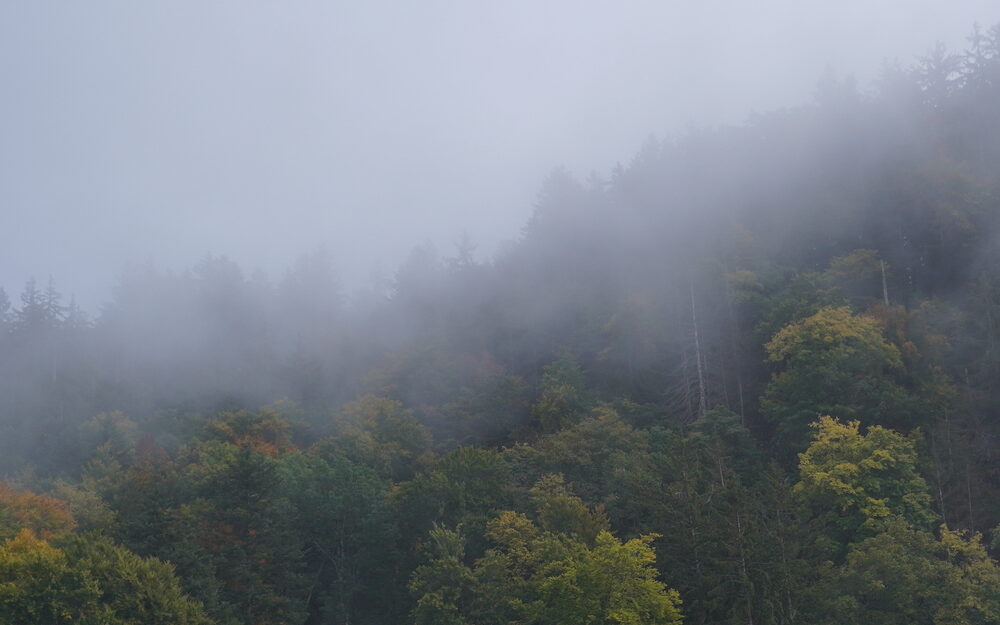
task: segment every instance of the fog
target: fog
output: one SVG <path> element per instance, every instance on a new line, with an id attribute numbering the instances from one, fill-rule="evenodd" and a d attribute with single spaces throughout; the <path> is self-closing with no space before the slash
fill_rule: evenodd
<path id="1" fill-rule="evenodd" d="M 790 625 L 938 618 L 1000 623 L 996 560 L 1000 536 L 1000 5 L 993 3 L 669 3 L 9 2 L 0 7 L 0 595 L 0 621 L 131 622 L 152 614 L 149 624 L 599 622 Z"/>
<path id="2" fill-rule="evenodd" d="M 5 3 L 0 9 L 0 282 L 14 298 L 29 277 L 54 278 L 58 287 L 96 313 L 123 271 L 138 262 L 181 271 L 209 253 L 231 257 L 248 271 L 259 268 L 275 279 L 302 253 L 325 247 L 346 284 L 363 285 L 376 267 L 391 274 L 413 246 L 428 241 L 447 254 L 466 233 L 485 257 L 520 235 L 545 176 L 560 164 L 581 178 L 628 160 L 649 134 L 672 137 L 690 128 L 740 123 L 753 113 L 807 103 L 825 69 L 854 75 L 865 88 L 884 59 L 910 63 L 938 40 L 960 52 L 973 21 L 992 25 L 1000 16 L 996 2 L 811 2 L 420 2 Z"/>

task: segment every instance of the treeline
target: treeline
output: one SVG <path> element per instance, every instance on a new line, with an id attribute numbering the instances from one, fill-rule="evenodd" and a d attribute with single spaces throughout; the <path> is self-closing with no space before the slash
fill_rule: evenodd
<path id="1" fill-rule="evenodd" d="M 27 284 L 16 303 L 0 291 L 0 468 L 10 483 L 0 495 L 0 611 L 6 622 L 281 623 L 676 623 L 872 623 L 991 623 L 1000 620 L 1000 575 L 988 550 L 1000 548 L 1000 469 L 998 454 L 1000 282 L 1000 25 L 974 31 L 962 55 L 937 48 L 911 68 L 887 67 L 871 93 L 828 73 L 810 105 L 755 117 L 743 125 L 647 142 L 629 165 L 581 183 L 559 169 L 550 176 L 518 243 L 491 260 L 480 260 L 467 240 L 443 260 L 430 247 L 417 247 L 395 276 L 361 293 L 344 294 L 328 255 L 307 254 L 276 283 L 214 256 L 179 275 L 144 266 L 122 277 L 109 303 L 91 320 L 53 285 Z"/>

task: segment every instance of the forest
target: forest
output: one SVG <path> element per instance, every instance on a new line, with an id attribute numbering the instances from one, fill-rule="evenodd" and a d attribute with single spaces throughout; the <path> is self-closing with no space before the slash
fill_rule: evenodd
<path id="1" fill-rule="evenodd" d="M 709 625 L 986 625 L 1000 622 L 1000 115 L 1000 29 L 975 27 L 962 53 L 937 46 L 909 67 L 887 63 L 871 89 L 828 71 L 808 104 L 753 116 L 742 124 L 649 139 L 627 164 L 579 180 L 561 168 L 551 173 L 517 242 L 486 259 L 467 238 L 448 253 L 418 245 L 394 274 L 348 294 L 328 252 L 307 252 L 276 281 L 219 256 L 206 256 L 182 273 L 141 264 L 124 273 L 99 313 L 84 312 L 53 277 L 0 293 L 0 618 L 5 625 L 365 625 L 411 623 L 418 625 Z"/>

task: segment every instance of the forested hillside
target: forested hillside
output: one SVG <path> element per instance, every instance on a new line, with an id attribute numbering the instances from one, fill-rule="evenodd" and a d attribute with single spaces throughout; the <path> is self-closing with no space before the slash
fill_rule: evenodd
<path id="1" fill-rule="evenodd" d="M 810 104 L 755 116 L 743 124 L 647 142 L 629 163 L 581 181 L 561 169 L 552 172 L 519 239 L 493 258 L 481 259 L 470 240 L 440 257 L 429 245 L 416 248 L 394 276 L 361 292 L 345 293 L 328 253 L 309 253 L 275 281 L 211 255 L 181 274 L 140 266 L 123 275 L 110 301 L 94 316 L 79 309 L 52 279 L 0 294 L 0 568 L 0 622 L 7 624 L 614 624 L 990 624 L 1000 617 L 1000 224 L 1000 31 L 976 28 L 964 53 L 937 48 L 910 67 L 887 66 L 870 90 L 827 73 Z"/>

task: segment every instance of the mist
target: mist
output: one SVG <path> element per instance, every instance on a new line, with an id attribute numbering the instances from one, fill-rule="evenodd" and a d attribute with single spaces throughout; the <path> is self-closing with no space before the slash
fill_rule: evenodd
<path id="1" fill-rule="evenodd" d="M 867 88 L 883 60 L 910 63 L 941 39 L 951 50 L 962 50 L 971 23 L 992 24 L 1000 14 L 991 2 L 934 3 L 704 3 L 694 6 L 658 2 L 616 3 L 422 3 L 411 8 L 394 3 L 186 3 L 163 5 L 97 2 L 76 6 L 34 1 L 0 8 L 0 81 L 6 95 L 0 103 L 0 200 L 6 235 L 0 258 L 0 283 L 14 293 L 33 275 L 40 283 L 50 278 L 95 314 L 122 272 L 147 261 L 174 272 L 189 268 L 207 253 L 232 258 L 249 272 L 259 268 L 276 280 L 301 253 L 325 248 L 351 288 L 367 284 L 374 271 L 390 275 L 414 246 L 429 242 L 447 254 L 466 233 L 484 258 L 517 239 L 544 178 L 559 165 L 581 178 L 626 162 L 648 136 L 674 137 L 689 129 L 741 123 L 752 114 L 807 103 L 828 67 Z"/>
<path id="2" fill-rule="evenodd" d="M 54 4 L 0 7 L 0 300 L 0 623 L 143 622 L 149 625 L 617 623 L 743 625 L 1000 622 L 1000 271 L 1000 9 L 985 3 L 756 3 L 420 3 Z"/>

